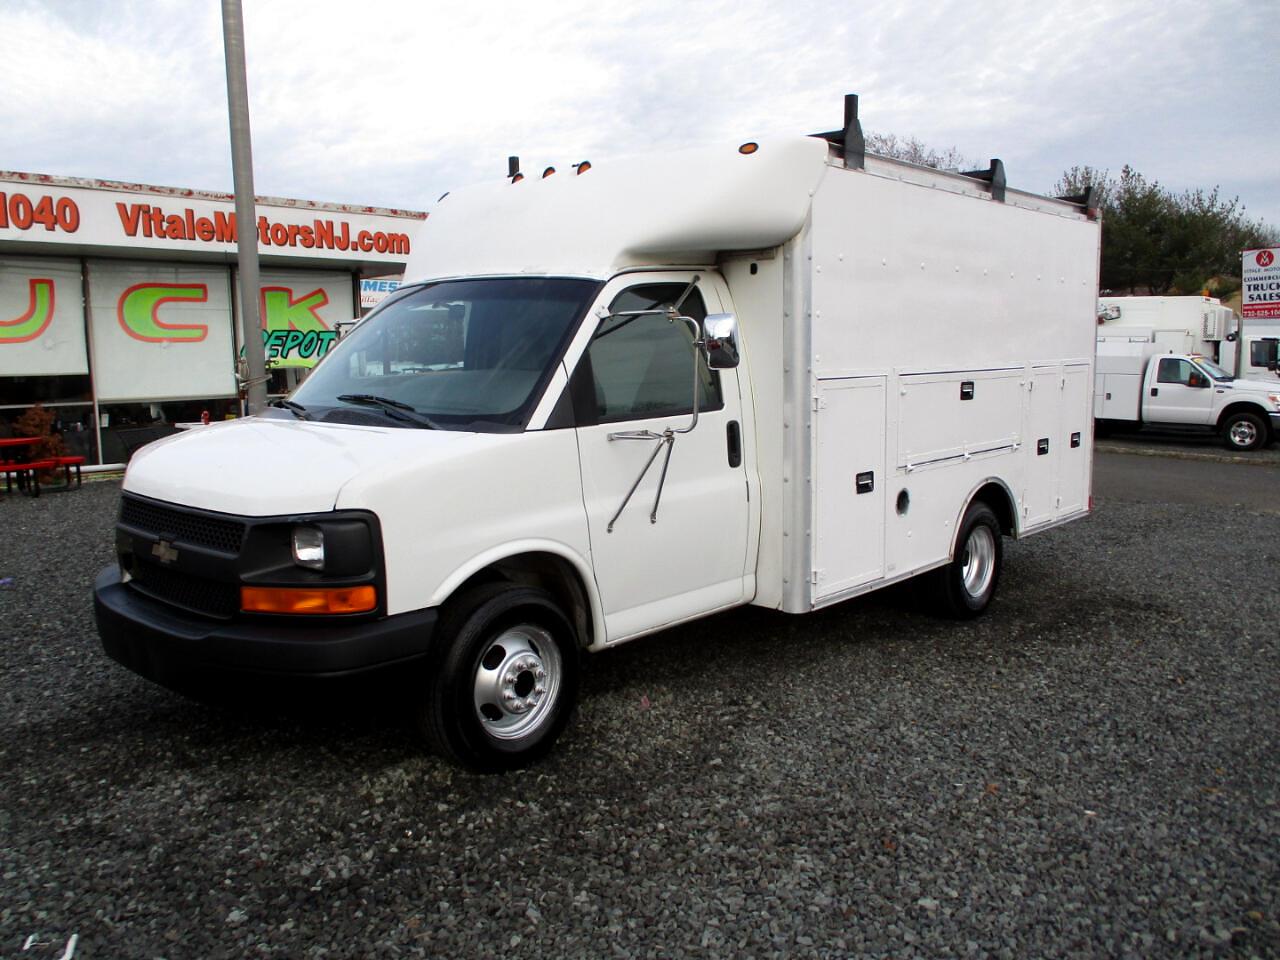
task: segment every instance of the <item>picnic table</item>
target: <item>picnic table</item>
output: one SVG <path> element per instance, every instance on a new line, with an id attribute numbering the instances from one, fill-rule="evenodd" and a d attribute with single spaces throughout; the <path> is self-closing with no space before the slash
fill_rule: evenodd
<path id="1" fill-rule="evenodd" d="M 70 486 L 71 469 L 75 470 L 77 486 L 81 485 L 81 467 L 86 459 L 82 456 L 44 457 L 33 457 L 34 449 L 44 439 L 40 437 L 0 437 L 0 472 L 4 473 L 6 493 L 11 493 L 15 479 L 20 490 L 25 489 L 33 496 L 40 496 L 39 471 L 63 468 L 65 485 Z"/>

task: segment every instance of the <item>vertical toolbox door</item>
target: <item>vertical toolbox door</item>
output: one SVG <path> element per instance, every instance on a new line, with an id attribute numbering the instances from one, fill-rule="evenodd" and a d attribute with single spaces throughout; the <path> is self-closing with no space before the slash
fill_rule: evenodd
<path id="1" fill-rule="evenodd" d="M 885 415 L 885 377 L 864 377 L 820 381 L 815 419 L 814 510 L 814 597 L 818 600 L 883 577 L 884 559 Z"/>

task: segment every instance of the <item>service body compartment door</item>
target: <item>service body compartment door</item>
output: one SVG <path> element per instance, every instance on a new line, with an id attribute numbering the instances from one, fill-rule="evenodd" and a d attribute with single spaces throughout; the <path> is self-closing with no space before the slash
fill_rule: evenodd
<path id="1" fill-rule="evenodd" d="M 863 377 L 819 381 L 815 426 L 814 503 L 813 541 L 814 547 L 814 599 L 819 600 L 883 577 L 884 563 L 885 419 L 885 377 Z"/>
<path id="2" fill-rule="evenodd" d="M 1028 423 L 1025 443 L 1026 471 L 1026 484 L 1023 494 L 1023 527 L 1030 527 L 1050 521 L 1055 513 L 1057 494 L 1058 464 L 1065 441 L 1060 435 L 1061 411 L 1063 386 L 1062 367 L 1056 365 L 1049 367 L 1038 367 L 1033 370 L 1028 405 Z"/>
<path id="3" fill-rule="evenodd" d="M 1088 387 L 1089 381 L 1089 368 L 1087 364 L 1069 364 L 1064 367 L 1062 395 L 1063 406 L 1059 436 L 1062 443 L 1057 509 L 1059 514 L 1070 514 L 1085 508 L 1089 481 L 1090 459 L 1090 427 Z"/>

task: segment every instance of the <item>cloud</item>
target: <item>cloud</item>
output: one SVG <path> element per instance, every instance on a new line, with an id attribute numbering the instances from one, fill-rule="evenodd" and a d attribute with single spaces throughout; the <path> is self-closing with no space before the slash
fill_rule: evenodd
<path id="1" fill-rule="evenodd" d="M 564 0 L 556 4 L 266 1 L 245 5 L 256 186 L 260 193 L 423 208 L 446 190 L 504 173 L 508 153 L 524 157 L 526 169 L 738 138 L 807 133 L 839 126 L 844 92 L 859 92 L 866 129 L 915 136 L 937 148 L 955 146 L 978 163 L 999 155 L 1016 187 L 1046 191 L 1065 168 L 1084 163 L 1117 171 L 1126 162 L 1175 189 L 1216 184 L 1241 195 L 1250 211 L 1280 225 L 1280 139 L 1267 98 L 1278 80 L 1267 11 L 1242 0 L 1207 5 L 1189 0 L 1065 0 L 979 6 L 960 0 L 847 3 L 819 0 L 631 4 Z M 122 6 L 27 2 L 0 9 L 0 29 L 10 53 L 0 119 L 6 142 L 0 166 L 226 190 L 230 185 L 221 26 L 216 5 L 140 0 Z"/>

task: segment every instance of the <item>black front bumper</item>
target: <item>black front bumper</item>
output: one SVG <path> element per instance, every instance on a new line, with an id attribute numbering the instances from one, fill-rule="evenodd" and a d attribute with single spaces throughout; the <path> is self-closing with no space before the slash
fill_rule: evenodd
<path id="1" fill-rule="evenodd" d="M 113 659 L 137 673 L 160 684 L 181 689 L 215 674 L 319 678 L 345 677 L 408 664 L 427 656 L 437 617 L 433 608 L 376 619 L 337 624 L 299 622 L 302 618 L 291 618 L 288 623 L 253 620 L 223 622 L 188 614 L 140 594 L 123 583 L 117 566 L 102 570 L 94 585 L 95 618 L 104 649 Z"/>

